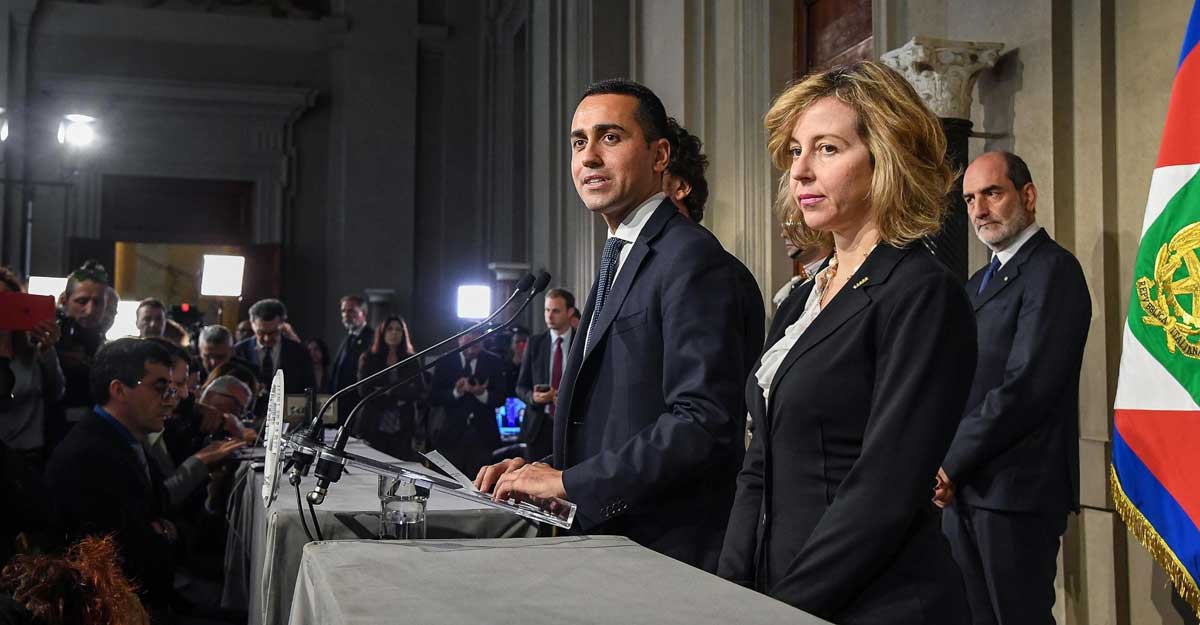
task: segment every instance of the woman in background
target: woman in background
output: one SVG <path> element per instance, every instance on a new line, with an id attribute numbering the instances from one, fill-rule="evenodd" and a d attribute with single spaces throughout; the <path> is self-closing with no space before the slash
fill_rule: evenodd
<path id="1" fill-rule="evenodd" d="M 419 362 L 414 361 L 358 388 L 363 399 L 383 387 L 395 387 L 378 395 L 362 408 L 353 431 L 378 449 L 400 459 L 420 461 L 421 457 L 413 448 L 413 438 L 419 413 L 419 403 L 426 393 L 426 381 Z M 416 353 L 405 320 L 399 316 L 391 316 L 377 326 L 373 345 L 360 357 L 358 377 L 362 380 Z M 409 381 L 400 383 L 411 376 Z"/>
<path id="2" fill-rule="evenodd" d="M 311 360 L 315 384 L 315 388 L 320 392 L 324 392 L 328 386 L 329 380 L 329 351 L 324 341 L 319 338 L 311 338 L 305 343 Z"/>
<path id="3" fill-rule="evenodd" d="M 46 417 L 50 404 L 58 401 L 64 394 L 64 377 L 54 347 L 60 336 L 60 329 L 54 318 L 43 321 L 29 331 L 9 331 L 0 329 L 0 439 L 12 453 L 22 456 L 30 467 L 40 473 L 45 461 L 45 439 Z M 0 266 L 0 292 L 23 292 L 21 284 L 10 269 Z"/>

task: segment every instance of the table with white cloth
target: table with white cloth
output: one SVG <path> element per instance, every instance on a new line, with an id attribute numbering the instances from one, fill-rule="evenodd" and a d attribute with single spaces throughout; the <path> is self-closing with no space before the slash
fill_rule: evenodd
<path id="1" fill-rule="evenodd" d="M 554 538 L 518 538 L 498 540 L 353 541 L 347 540 L 314 542 L 306 544 L 291 606 L 291 625 L 437 624 L 444 625 L 514 624 L 651 623 L 662 625 L 727 625 L 731 623 L 830 625 L 825 621 L 769 597 L 737 585 L 616 536 L 573 536 Z"/>
<path id="2" fill-rule="evenodd" d="M 286 624 L 303 546 L 309 542 L 298 511 L 295 492 L 284 475 L 276 500 L 268 510 L 261 497 L 263 473 L 247 462 L 238 467 L 229 501 L 229 525 L 224 563 L 225 577 L 221 603 L 224 608 L 247 609 L 250 625 Z M 325 539 L 367 538 L 377 534 L 379 513 L 378 475 L 350 467 L 337 483 L 331 485 L 324 503 L 315 509 Z M 537 528 L 518 516 L 435 491 L 427 503 L 427 537 L 431 539 L 446 538 L 500 538 L 534 536 Z M 417 464 L 399 461 L 353 438 L 345 450 L 371 459 L 426 471 Z M 313 488 L 316 478 L 310 475 L 301 484 L 302 497 Z M 309 519 L 309 530 L 315 532 Z"/>

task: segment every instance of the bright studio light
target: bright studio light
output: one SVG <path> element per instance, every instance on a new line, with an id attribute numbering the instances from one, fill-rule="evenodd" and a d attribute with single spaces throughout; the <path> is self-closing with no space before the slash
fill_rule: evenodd
<path id="1" fill-rule="evenodd" d="M 136 317 L 139 301 L 119 301 L 116 316 L 113 325 L 104 337 L 108 340 L 113 340 L 124 337 L 131 336 L 139 336 L 139 331 L 136 326 Z"/>
<path id="2" fill-rule="evenodd" d="M 65 277 L 34 276 L 30 276 L 28 286 L 28 293 L 36 295 L 48 295 L 56 298 L 64 292 L 67 281 Z"/>
<path id="3" fill-rule="evenodd" d="M 201 295 L 208 297 L 241 297 L 245 260 L 244 256 L 218 255 L 211 255 L 205 254 L 204 260 L 201 289 Z"/>
<path id="4" fill-rule="evenodd" d="M 490 314 L 491 302 L 491 287 L 480 285 L 463 285 L 458 287 L 457 294 L 457 315 L 460 319 L 477 320 L 484 319 Z"/>
<path id="5" fill-rule="evenodd" d="M 96 135 L 94 125 L 97 119 L 91 116 L 73 113 L 65 115 L 58 128 L 58 140 L 60 144 L 65 144 L 75 147 L 88 147 L 94 142 Z"/>
<path id="6" fill-rule="evenodd" d="M 0 142 L 5 142 L 9 135 L 9 123 L 7 117 L 6 109 L 4 107 L 0 107 Z"/>

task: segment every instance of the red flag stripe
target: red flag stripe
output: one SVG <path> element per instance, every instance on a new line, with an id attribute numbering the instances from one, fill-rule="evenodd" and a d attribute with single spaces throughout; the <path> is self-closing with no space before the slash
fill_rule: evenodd
<path id="1" fill-rule="evenodd" d="M 1200 411 L 1135 410 L 1119 409 L 1115 411 L 1115 425 L 1125 442 L 1176 501 L 1196 525 L 1200 528 L 1200 480 L 1196 479 L 1194 464 L 1188 462 L 1200 449 Z"/>
<path id="2" fill-rule="evenodd" d="M 1156 168 L 1174 165 L 1200 163 L 1200 45 L 1191 51 L 1179 68 L 1175 78 Z"/>

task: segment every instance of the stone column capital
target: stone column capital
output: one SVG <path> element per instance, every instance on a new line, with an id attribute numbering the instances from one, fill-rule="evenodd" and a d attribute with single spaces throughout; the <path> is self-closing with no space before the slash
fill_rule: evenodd
<path id="1" fill-rule="evenodd" d="M 971 94 L 978 72 L 994 66 L 1005 44 L 989 42 L 955 41 L 922 36 L 916 36 L 901 47 L 881 55 L 881 62 L 901 73 L 913 86 L 919 95 L 938 117 L 970 119 Z"/>

